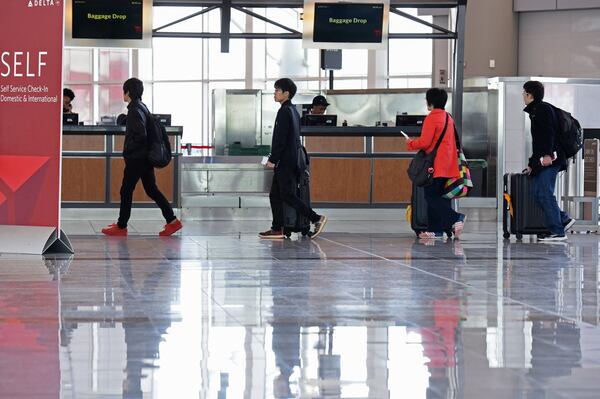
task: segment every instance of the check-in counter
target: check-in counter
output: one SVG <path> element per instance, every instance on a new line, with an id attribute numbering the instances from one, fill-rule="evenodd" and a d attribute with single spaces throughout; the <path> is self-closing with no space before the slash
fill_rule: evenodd
<path id="1" fill-rule="evenodd" d="M 317 206 L 388 206 L 401 205 L 410 202 L 411 186 L 406 170 L 415 152 L 406 151 L 406 140 L 400 133 L 401 129 L 410 136 L 419 136 L 421 127 L 302 127 L 301 133 L 306 147 L 311 157 L 310 171 L 311 175 L 311 200 Z M 183 156 L 181 163 L 181 185 L 182 207 L 187 209 L 200 208 L 259 208 L 269 207 L 268 195 L 274 172 L 260 164 L 262 156 Z"/>
<path id="2" fill-rule="evenodd" d="M 410 203 L 412 186 L 406 171 L 415 152 L 406 149 L 406 140 L 399 130 L 404 131 L 407 135 L 417 137 L 420 133 L 420 127 L 407 126 L 405 127 L 302 127 L 301 134 L 304 138 L 304 143 L 311 158 L 311 201 L 317 205 L 356 205 L 385 206 Z"/>
<path id="3" fill-rule="evenodd" d="M 181 185 L 182 207 L 186 208 L 217 207 L 244 208 L 269 207 L 268 193 L 270 189 L 273 177 L 273 171 L 261 165 L 262 156 L 184 156 L 182 160 Z"/>
<path id="4" fill-rule="evenodd" d="M 125 126 L 77 125 L 70 126 L 66 124 L 63 129 L 62 158 L 62 207 L 115 207 L 119 205 L 120 197 L 120 189 L 123 177 L 124 161 L 122 157 L 122 152 L 125 136 Z M 155 169 L 157 184 L 166 197 L 174 207 L 180 207 L 180 186 L 179 179 L 181 154 L 179 149 L 183 128 L 175 126 L 166 127 L 173 151 L 173 159 L 167 167 L 160 169 Z M 140 181 L 134 192 L 134 206 L 149 206 L 154 203 L 145 194 Z"/>

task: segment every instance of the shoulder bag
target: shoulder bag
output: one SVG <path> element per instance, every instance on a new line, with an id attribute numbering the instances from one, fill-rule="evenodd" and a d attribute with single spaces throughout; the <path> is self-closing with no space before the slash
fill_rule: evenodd
<path id="1" fill-rule="evenodd" d="M 416 153 L 407 170 L 408 175 L 414 185 L 422 187 L 430 185 L 433 181 L 434 167 L 434 162 L 438 149 L 447 129 L 449 116 L 447 112 L 444 128 L 433 150 L 428 155 L 424 150 L 420 150 Z"/>

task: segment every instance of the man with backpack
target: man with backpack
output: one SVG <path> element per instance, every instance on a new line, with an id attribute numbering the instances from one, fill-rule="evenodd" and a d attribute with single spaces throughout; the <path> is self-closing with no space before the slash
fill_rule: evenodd
<path id="1" fill-rule="evenodd" d="M 559 132 L 560 128 L 557 113 L 561 111 L 546 102 L 542 101 L 544 97 L 544 85 L 538 81 L 529 81 L 524 84 L 523 99 L 526 106 L 524 112 L 528 113 L 531 123 L 532 149 L 532 155 L 529 159 L 527 168 L 523 172 L 532 176 L 532 193 L 536 202 L 544 212 L 545 220 L 545 225 L 551 234 L 538 235 L 539 241 L 563 241 L 567 239 L 565 232 L 572 227 L 575 221 L 559 208 L 554 192 L 558 173 L 567 169 L 567 156 L 563 147 L 560 142 Z"/>
<path id="2" fill-rule="evenodd" d="M 295 84 L 290 78 L 283 78 L 276 81 L 274 85 L 275 91 L 273 99 L 281 105 L 276 117 L 272 142 L 272 152 L 268 159 L 266 166 L 275 170 L 269 197 L 273 218 L 271 229 L 258 234 L 261 239 L 284 239 L 284 215 L 283 202 L 287 203 L 299 213 L 307 217 L 314 226 L 314 231 L 310 238 L 316 238 L 322 231 L 327 221 L 327 216 L 319 215 L 297 196 L 298 151 L 301 146 L 300 137 L 300 118 L 296 109 L 291 100 L 298 90 Z"/>
<path id="3" fill-rule="evenodd" d="M 155 180 L 154 168 L 148 159 L 148 125 L 152 123 L 152 115 L 141 99 L 144 89 L 142 81 L 136 78 L 131 78 L 123 83 L 123 100 L 128 103 L 128 111 L 126 121 L 126 133 L 123 151 L 123 155 L 125 163 L 124 176 L 120 192 L 121 198 L 118 222 L 102 229 L 102 233 L 111 236 L 126 236 L 128 221 L 130 217 L 134 190 L 138 181 L 141 179 L 145 192 L 160 208 L 167 223 L 159 234 L 161 236 L 170 236 L 182 228 L 182 224 L 176 217 L 168 201 L 158 188 Z"/>

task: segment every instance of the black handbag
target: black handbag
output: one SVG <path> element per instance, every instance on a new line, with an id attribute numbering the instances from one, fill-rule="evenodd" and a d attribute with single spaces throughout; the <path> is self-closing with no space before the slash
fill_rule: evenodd
<path id="1" fill-rule="evenodd" d="M 416 153 L 407 170 L 408 175 L 414 185 L 421 187 L 427 186 L 431 184 L 433 180 L 434 166 L 434 162 L 438 149 L 447 129 L 449 116 L 447 112 L 444 128 L 433 150 L 428 155 L 424 150 L 420 150 Z"/>

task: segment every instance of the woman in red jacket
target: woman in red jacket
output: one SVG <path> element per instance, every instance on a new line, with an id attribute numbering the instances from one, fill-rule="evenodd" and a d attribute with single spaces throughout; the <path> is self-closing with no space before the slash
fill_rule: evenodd
<path id="1" fill-rule="evenodd" d="M 438 88 L 432 88 L 427 91 L 426 95 L 427 107 L 430 112 L 424 121 L 420 138 L 413 140 L 409 139 L 407 145 L 410 150 L 418 150 L 423 149 L 428 153 L 432 152 L 444 128 L 447 119 L 447 128 L 439 147 L 434 163 L 433 183 L 425 188 L 425 195 L 427 202 L 428 226 L 427 232 L 420 233 L 419 237 L 428 239 L 443 238 L 443 232 L 452 229 L 458 239 L 464 227 L 465 215 L 456 212 L 452 209 L 450 200 L 442 198 L 444 185 L 448 178 L 459 177 L 458 160 L 453 118 L 444 110 L 447 100 L 447 94 L 445 90 Z"/>

